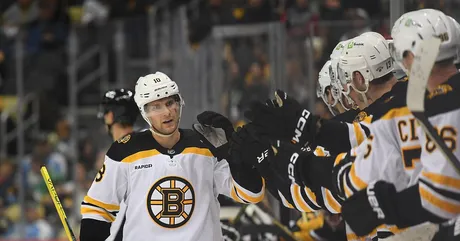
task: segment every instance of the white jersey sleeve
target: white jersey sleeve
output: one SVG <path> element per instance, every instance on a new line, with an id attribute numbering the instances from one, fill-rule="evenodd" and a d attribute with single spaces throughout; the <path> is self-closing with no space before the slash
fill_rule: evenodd
<path id="1" fill-rule="evenodd" d="M 88 218 L 108 222 L 113 222 L 120 208 L 120 203 L 124 200 L 128 193 L 128 175 L 129 165 L 126 163 L 114 160 L 107 156 L 105 156 L 105 161 L 102 167 L 98 173 L 82 203 L 81 208 L 82 219 Z"/>

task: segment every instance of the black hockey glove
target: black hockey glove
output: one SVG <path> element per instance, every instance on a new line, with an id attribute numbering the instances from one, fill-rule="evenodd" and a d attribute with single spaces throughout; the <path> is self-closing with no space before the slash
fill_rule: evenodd
<path id="1" fill-rule="evenodd" d="M 448 222 L 444 224 L 440 225 L 438 232 L 433 237 L 432 241 L 456 241 L 460 240 L 460 216 L 455 219 L 451 220 Z"/>
<path id="2" fill-rule="evenodd" d="M 268 156 L 273 154 L 269 142 L 263 142 L 256 138 L 256 133 L 253 124 L 249 123 L 242 127 L 239 127 L 235 133 L 233 133 L 231 140 L 230 155 L 234 162 L 239 162 L 244 165 L 257 168 L 259 170 L 260 174 L 264 176 L 264 173 L 267 173 L 269 167 L 269 163 Z"/>
<path id="3" fill-rule="evenodd" d="M 199 133 L 207 143 L 210 147 L 214 155 L 220 160 L 225 159 L 229 160 L 229 141 L 234 130 L 232 123 L 227 118 L 220 114 L 215 112 L 209 111 L 205 111 L 197 116 L 198 124 L 193 124 L 193 129 Z"/>
<path id="4" fill-rule="evenodd" d="M 394 185 L 383 181 L 378 181 L 369 184 L 368 187 L 352 195 L 350 198 L 346 199 L 342 205 L 342 217 L 354 232 L 359 236 L 365 236 L 372 232 L 374 229 L 383 224 L 395 224 L 397 219 L 397 203 L 394 203 L 394 197 L 397 193 Z"/>
<path id="5" fill-rule="evenodd" d="M 290 179 L 292 183 L 296 183 L 301 186 L 310 186 L 309 177 L 306 177 L 301 170 L 307 168 L 308 163 L 313 155 L 313 152 L 303 152 L 296 146 L 291 143 L 283 141 L 277 141 L 273 144 L 274 150 L 274 155 L 270 155 L 270 161 L 281 176 Z"/>
<path id="6" fill-rule="evenodd" d="M 290 97 L 284 92 L 278 89 L 275 93 L 275 100 L 269 101 L 265 104 L 258 102 L 251 103 L 250 110 L 245 112 L 245 117 L 252 121 L 257 128 L 257 131 L 263 135 L 267 135 L 274 139 L 288 141 L 298 145 L 305 151 L 316 147 L 315 140 L 317 129 L 318 117 L 311 114 L 308 110 L 304 108 L 294 99 Z"/>

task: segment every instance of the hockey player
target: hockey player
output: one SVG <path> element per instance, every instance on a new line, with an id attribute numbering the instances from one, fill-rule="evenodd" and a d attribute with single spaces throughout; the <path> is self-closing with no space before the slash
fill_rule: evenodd
<path id="1" fill-rule="evenodd" d="M 111 138 L 115 141 L 128 134 L 133 132 L 133 126 L 139 114 L 136 104 L 134 101 L 134 95 L 132 91 L 128 89 L 114 89 L 108 91 L 104 94 L 99 108 L 98 117 L 103 120 L 105 126 L 107 131 Z"/>
<path id="2" fill-rule="evenodd" d="M 133 126 L 139 114 L 138 109 L 134 100 L 134 95 L 132 91 L 128 89 L 114 89 L 108 91 L 103 95 L 101 103 L 99 107 L 98 118 L 102 119 L 108 133 L 113 141 L 115 141 L 133 132 Z M 111 227 L 111 237 L 118 241 L 122 240 L 123 234 L 123 224 L 125 221 L 125 217 L 126 205 L 122 202 L 120 206 L 120 211 L 118 216 L 123 218 L 117 218 Z"/>
<path id="3" fill-rule="evenodd" d="M 397 174 L 401 169 L 394 166 L 397 162 L 388 161 L 399 155 L 403 150 L 403 158 L 406 170 L 410 172 L 418 164 L 413 162 L 420 158 L 420 145 L 410 149 L 408 144 L 417 142 L 420 135 L 417 136 L 415 129 L 415 120 L 410 119 L 410 114 L 404 104 L 405 96 L 395 95 L 390 97 L 385 101 L 391 109 L 383 114 L 379 121 L 372 124 L 372 136 L 358 149 L 356 158 L 346 153 L 339 155 L 335 162 L 336 166 L 333 181 L 337 184 L 336 189 L 344 197 L 354 196 L 346 201 L 342 209 L 342 213 L 354 231 L 359 235 L 364 235 L 369 233 L 376 227 L 384 223 L 389 224 L 395 224 L 399 227 L 406 227 L 418 224 L 422 220 L 439 220 L 420 208 L 416 199 L 408 198 L 418 191 L 418 187 L 414 186 L 396 194 L 396 190 L 407 187 L 407 181 L 397 179 L 405 176 Z M 444 26 L 444 30 L 439 33 L 426 33 L 429 37 L 447 32 L 449 36 L 457 37 L 454 29 L 448 26 L 455 25 L 452 19 L 433 13 L 427 14 L 422 12 L 422 19 L 417 19 L 415 26 L 426 26 L 431 30 L 437 29 L 432 24 Z M 456 51 L 452 51 L 453 42 L 445 41 L 442 46 L 442 50 L 451 49 L 447 51 L 441 51 L 440 60 L 453 59 L 451 55 L 455 55 Z M 367 194 L 374 195 L 380 189 L 380 207 L 370 206 Z M 381 212 L 382 205 L 386 207 L 391 207 L 406 214 L 399 216 L 393 212 L 383 216 Z M 303 170 L 297 164 L 292 166 L 291 171 L 294 179 L 307 176 L 299 173 Z M 365 188 L 369 182 L 378 179 L 391 181 L 392 184 L 382 182 L 369 186 L 366 191 L 361 191 L 354 195 L 359 190 Z M 295 163 L 313 163 L 299 157 Z M 407 205 L 399 205 L 404 199 Z M 397 134 L 387 135 L 395 131 Z M 283 158 L 289 159 L 290 154 Z M 352 224 L 353 222 L 360 223 L 360 225 Z M 388 128 L 393 123 L 394 128 Z M 397 173 L 391 174 L 391 170 Z M 426 198 L 433 202 L 432 198 Z M 371 217 L 372 223 L 367 217 Z M 400 149 L 405 146 L 409 148 Z M 310 179 L 304 181 L 315 181 Z M 360 199 L 363 203 L 356 201 Z M 395 105 L 400 106 L 395 109 Z M 362 205 L 367 202 L 367 206 Z M 379 211 L 378 215 L 374 212 Z M 412 17 L 416 18 L 417 14 Z M 425 36 L 421 34 L 417 36 Z M 323 175 L 327 175 L 326 171 Z"/>
<path id="4" fill-rule="evenodd" d="M 342 78 L 348 81 L 346 83 L 349 92 L 356 91 L 356 93 L 353 100 L 364 107 L 366 101 L 369 100 L 373 101 L 375 99 L 391 88 L 395 81 L 393 77 L 390 74 L 391 69 L 386 73 L 381 73 L 386 66 L 392 64 L 389 54 L 388 46 L 382 40 L 382 38 L 374 34 L 370 34 L 367 36 L 358 37 L 347 46 L 347 52 L 342 59 L 340 67 L 342 72 Z M 374 39 L 378 42 L 381 41 L 384 47 L 378 52 L 374 50 L 375 54 L 370 54 L 366 56 L 370 59 L 363 59 L 362 49 L 366 49 L 366 44 L 365 39 Z M 330 183 L 331 170 L 332 166 L 332 165 L 328 168 L 318 170 L 312 169 L 319 179 L 324 178 L 323 180 Z M 378 116 L 382 114 L 378 112 L 381 107 L 391 95 L 388 94 L 372 105 L 374 105 L 374 111 L 370 112 L 371 115 Z M 364 64 L 373 62 L 371 61 L 376 58 L 376 54 L 384 53 L 388 56 L 381 58 L 382 62 L 374 62 L 375 64 L 366 68 L 362 68 L 363 64 L 358 64 L 360 59 Z M 377 79 L 371 79 L 369 74 L 366 73 L 371 73 L 376 75 L 380 74 L 384 76 L 384 81 Z M 405 84 L 401 83 L 392 92 L 399 91 Z M 323 187 L 332 188 L 332 185 L 322 185 Z M 372 44 L 368 45 L 372 51 Z M 360 75 L 356 73 L 362 73 L 365 75 Z M 286 160 L 290 160 L 288 155 Z M 333 162 L 334 159 L 328 159 Z M 282 168 L 277 167 L 280 171 Z M 349 78 L 354 74 L 353 78 Z"/>
<path id="5" fill-rule="evenodd" d="M 330 77 L 331 65 L 331 59 L 324 64 L 319 73 L 316 95 L 317 93 L 317 98 L 320 98 L 328 108 L 330 112 L 333 116 L 343 113 L 348 110 L 344 105 L 340 97 L 341 93 L 341 89 L 337 88 L 337 85 L 333 85 Z"/>
<path id="6" fill-rule="evenodd" d="M 346 201 L 343 207 L 343 212 L 352 229 L 361 234 L 365 234 L 374 227 L 383 223 L 401 226 L 412 226 L 426 221 L 437 222 L 455 217 L 460 214 L 459 194 L 460 190 L 460 176 L 456 170 L 443 155 L 441 151 L 423 131 L 421 127 L 416 127 L 416 131 L 421 147 L 419 160 L 424 167 L 416 184 L 398 193 L 392 184 L 382 181 L 370 184 L 366 189 L 359 192 Z M 458 136 L 460 105 L 459 92 L 460 76 L 453 62 L 458 48 L 459 31 L 457 22 L 439 11 L 426 9 L 404 14 L 396 22 L 392 30 L 392 36 L 394 40 L 393 56 L 405 69 L 410 70 L 419 44 L 422 40 L 434 37 L 440 38 L 442 43 L 428 82 L 429 93 L 425 99 L 426 113 L 430 118 L 430 122 L 437 128 L 437 132 L 456 157 L 460 158 L 460 153 L 456 147 Z M 366 222 L 353 216 L 358 213 L 367 217 Z M 371 205 L 370 199 L 374 200 Z"/>
<path id="7" fill-rule="evenodd" d="M 109 234 L 109 229 L 119 209 L 120 202 L 124 201 L 127 205 L 126 220 L 124 227 L 123 239 L 140 241 L 153 239 L 164 240 L 218 240 L 222 238 L 219 216 L 219 204 L 216 196 L 223 194 L 243 203 L 255 203 L 261 201 L 264 195 L 264 183 L 260 177 L 252 178 L 253 173 L 241 173 L 246 170 L 236 170 L 233 159 L 226 160 L 215 156 L 213 147 L 206 144 L 206 140 L 195 131 L 178 128 L 182 109 L 184 102 L 179 92 L 178 85 L 166 75 L 160 72 L 139 78 L 136 85 L 134 98 L 143 118 L 150 126 L 149 130 L 124 136 L 112 144 L 106 155 L 104 165 L 92 185 L 82 204 L 82 219 L 80 241 L 93 240 L 105 240 Z M 231 172 L 240 174 L 232 178 Z"/>

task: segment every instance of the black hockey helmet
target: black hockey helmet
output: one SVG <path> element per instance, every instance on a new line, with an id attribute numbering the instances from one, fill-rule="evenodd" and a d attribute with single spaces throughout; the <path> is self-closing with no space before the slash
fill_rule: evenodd
<path id="1" fill-rule="evenodd" d="M 139 111 L 135 103 L 134 98 L 134 92 L 128 89 L 114 89 L 108 91 L 103 95 L 101 103 L 99 107 L 98 118 L 103 119 L 105 114 L 112 111 L 114 119 L 114 123 L 119 123 L 119 124 L 132 126 L 136 120 L 137 116 L 139 115 Z"/>

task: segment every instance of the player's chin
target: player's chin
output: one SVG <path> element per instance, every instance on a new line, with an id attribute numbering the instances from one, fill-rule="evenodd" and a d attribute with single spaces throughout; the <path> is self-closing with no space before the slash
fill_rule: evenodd
<path id="1" fill-rule="evenodd" d="M 165 134 L 171 134 L 177 129 L 178 125 L 177 121 L 170 121 L 172 122 L 163 123 L 162 125 L 162 129 Z"/>

